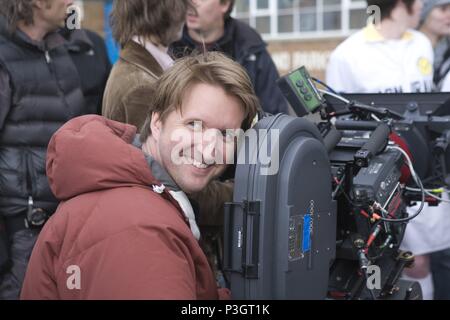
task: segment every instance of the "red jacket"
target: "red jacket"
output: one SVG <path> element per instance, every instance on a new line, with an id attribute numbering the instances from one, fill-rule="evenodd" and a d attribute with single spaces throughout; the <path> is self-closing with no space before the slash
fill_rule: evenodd
<path id="1" fill-rule="evenodd" d="M 183 216 L 176 201 L 165 192 L 161 195 L 153 191 L 152 185 L 159 184 L 153 176 L 141 150 L 131 144 L 136 132 L 135 127 L 96 116 L 83 116 L 69 121 L 53 136 L 48 147 L 47 164 L 47 173 L 52 190 L 61 202 L 56 212 L 44 226 L 33 251 L 26 275 L 21 295 L 21 299 L 218 299 L 218 292 L 214 278 L 206 258 Z"/>

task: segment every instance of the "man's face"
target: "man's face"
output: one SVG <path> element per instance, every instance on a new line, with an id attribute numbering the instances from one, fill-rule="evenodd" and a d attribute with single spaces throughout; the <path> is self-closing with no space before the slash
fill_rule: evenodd
<path id="1" fill-rule="evenodd" d="M 431 32 L 439 37 L 445 36 L 450 34 L 450 4 L 447 5 L 437 6 L 431 10 L 424 22 L 424 27 Z"/>
<path id="2" fill-rule="evenodd" d="M 194 7 L 196 8 L 197 14 L 196 14 L 190 10 L 188 11 L 186 19 L 186 24 L 188 28 L 194 30 L 202 32 L 207 32 L 220 26 L 223 25 L 224 15 L 227 12 L 230 5 L 229 1 L 221 2 L 221 0 L 193 0 Z"/>
<path id="3" fill-rule="evenodd" d="M 423 6 L 423 1 L 421 0 L 415 0 L 411 8 L 411 11 L 409 15 L 409 27 L 413 29 L 417 28 L 419 24 L 420 20 L 420 16 Z"/>
<path id="4" fill-rule="evenodd" d="M 231 130 L 239 130 L 244 119 L 243 107 L 237 98 L 228 94 L 220 87 L 207 84 L 195 84 L 185 95 L 181 109 L 176 111 L 172 111 L 162 123 L 157 114 L 153 113 L 151 126 L 152 134 L 146 142 L 154 145 L 150 148 L 153 157 L 164 167 L 180 188 L 188 194 L 200 191 L 213 179 L 221 175 L 232 157 L 236 146 L 236 139 L 231 135 L 227 134 Z"/>
<path id="5" fill-rule="evenodd" d="M 74 0 L 36 0 L 36 10 L 34 18 L 36 24 L 44 25 L 49 31 L 54 31 L 60 28 L 64 27 L 67 16 L 67 12 L 69 7 L 74 4 Z"/>

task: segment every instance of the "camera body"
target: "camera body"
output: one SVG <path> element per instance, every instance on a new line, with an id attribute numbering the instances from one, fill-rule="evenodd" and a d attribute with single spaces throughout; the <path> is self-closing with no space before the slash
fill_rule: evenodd
<path id="1" fill-rule="evenodd" d="M 234 298 L 239 299 L 421 299 L 421 290 L 419 284 L 400 279 L 403 269 L 414 262 L 414 254 L 399 250 L 408 221 L 413 218 L 408 216 L 405 208 L 415 201 L 425 201 L 423 184 L 420 192 L 410 190 L 418 176 L 423 178 L 427 186 L 440 185 L 447 180 L 446 164 L 448 128 L 446 117 L 429 114 L 410 116 L 405 112 L 413 112 L 411 106 L 404 112 L 388 109 L 389 105 L 372 103 L 363 104 L 326 97 L 315 86 L 306 69 L 301 68 L 279 80 L 279 86 L 300 118 L 280 115 L 264 118 L 255 127 L 257 139 L 239 149 L 239 157 L 250 161 L 237 162 L 234 201 L 225 207 L 225 273 Z M 258 162 L 260 152 L 268 152 L 268 157 L 279 162 L 279 170 L 271 175 L 261 175 L 261 169 L 265 164 Z M 312 112 L 320 112 L 322 122 L 314 123 L 304 117 Z M 407 165 L 409 156 L 419 163 L 418 174 Z M 419 142 L 427 145 L 428 155 L 414 149 Z M 279 135 L 274 137 L 267 133 L 278 129 Z M 426 202 L 438 204 L 436 199 L 427 198 Z M 424 179 L 433 172 L 433 182 Z"/>

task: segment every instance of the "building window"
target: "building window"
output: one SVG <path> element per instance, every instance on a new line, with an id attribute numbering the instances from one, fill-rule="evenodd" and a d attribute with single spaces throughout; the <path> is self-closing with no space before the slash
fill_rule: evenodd
<path id="1" fill-rule="evenodd" d="M 368 17 L 365 8 L 363 9 L 354 9 L 350 10 L 350 12 L 349 19 L 350 19 L 349 23 L 350 29 L 358 29 L 365 25 Z"/>
<path id="2" fill-rule="evenodd" d="M 294 20 L 293 15 L 279 15 L 278 18 L 278 32 L 281 33 L 292 33 L 294 30 Z"/>
<path id="3" fill-rule="evenodd" d="M 260 16 L 255 18 L 255 27 L 258 32 L 262 34 L 268 34 L 271 32 L 270 29 L 270 16 Z"/>
<path id="4" fill-rule="evenodd" d="M 367 17 L 365 0 L 236 0 L 235 7 L 233 14 L 236 18 L 249 24 L 260 32 L 266 40 L 305 38 L 312 38 L 332 36 L 347 36 L 352 32 L 363 27 L 366 23 Z"/>
<path id="5" fill-rule="evenodd" d="M 267 9 L 269 6 L 269 0 L 257 0 L 257 8 L 260 9 Z"/>
<path id="6" fill-rule="evenodd" d="M 239 14 L 249 14 L 249 0 L 239 0 L 235 2 L 235 11 Z"/>

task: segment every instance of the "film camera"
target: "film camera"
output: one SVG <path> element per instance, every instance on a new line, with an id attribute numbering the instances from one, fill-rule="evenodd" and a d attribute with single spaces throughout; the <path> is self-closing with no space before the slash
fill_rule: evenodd
<path id="1" fill-rule="evenodd" d="M 358 96 L 366 103 L 356 102 L 352 96 L 343 97 L 329 90 L 320 90 L 315 84 L 318 80 L 311 78 L 304 66 L 281 78 L 278 84 L 299 117 L 283 115 L 268 116 L 259 121 L 242 139 L 238 153 L 233 203 L 225 204 L 224 270 L 234 299 L 422 299 L 419 283 L 399 279 L 403 270 L 414 262 L 413 254 L 399 249 L 408 222 L 419 214 L 426 202 L 437 205 L 441 199 L 442 187 L 449 183 L 448 173 L 450 118 L 442 115 L 446 113 L 443 101 L 448 95 L 435 95 L 432 104 L 422 95 Z M 416 212 L 408 215 L 405 208 L 416 201 L 421 204 Z M 393 108 L 380 98 L 403 101 Z M 320 114 L 320 122 L 306 119 L 314 114 Z M 432 106 L 434 110 L 423 110 L 423 105 Z"/>

